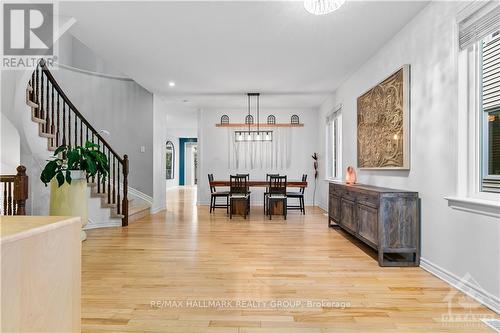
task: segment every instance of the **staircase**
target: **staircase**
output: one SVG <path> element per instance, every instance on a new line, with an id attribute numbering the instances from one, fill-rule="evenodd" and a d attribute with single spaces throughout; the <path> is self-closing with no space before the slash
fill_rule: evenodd
<path id="1" fill-rule="evenodd" d="M 127 226 L 129 222 L 128 182 L 129 164 L 127 155 L 120 156 L 82 115 L 65 94 L 47 67 L 46 62 L 42 59 L 32 74 L 26 89 L 26 104 L 31 108 L 31 120 L 38 124 L 39 136 L 47 139 L 47 150 L 54 151 L 59 145 L 78 146 L 84 146 L 87 140 L 100 146 L 100 150 L 107 156 L 110 171 L 107 179 L 102 180 L 99 174 L 95 177 L 88 179 L 91 197 L 101 199 L 101 207 L 109 209 L 111 218 L 120 218 L 123 226 Z"/>

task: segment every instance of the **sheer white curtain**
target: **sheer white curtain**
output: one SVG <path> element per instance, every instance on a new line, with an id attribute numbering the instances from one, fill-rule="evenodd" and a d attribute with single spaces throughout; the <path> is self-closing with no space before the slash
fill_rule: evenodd
<path id="1" fill-rule="evenodd" d="M 235 136 L 234 132 L 238 130 L 245 130 L 245 128 L 237 129 L 227 129 L 227 140 L 228 168 L 232 170 L 252 170 L 256 169 L 267 170 L 275 170 L 286 169 L 290 167 L 293 151 L 291 147 L 292 142 L 293 128 L 273 128 L 273 139 L 271 142 L 247 141 L 241 141 L 235 142 Z"/>

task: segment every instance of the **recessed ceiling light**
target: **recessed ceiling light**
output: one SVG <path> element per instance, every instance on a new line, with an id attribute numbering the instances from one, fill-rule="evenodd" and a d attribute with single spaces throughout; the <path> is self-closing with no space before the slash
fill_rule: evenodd
<path id="1" fill-rule="evenodd" d="M 174 81 L 171 81 L 168 83 L 170 87 L 174 87 L 176 85 Z"/>

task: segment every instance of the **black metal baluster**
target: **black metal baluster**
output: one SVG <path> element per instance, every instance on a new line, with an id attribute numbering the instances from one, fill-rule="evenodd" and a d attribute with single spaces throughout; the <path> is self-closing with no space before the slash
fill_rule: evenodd
<path id="1" fill-rule="evenodd" d="M 109 168 L 108 177 L 108 204 L 112 203 L 111 202 L 111 172 L 110 168 Z M 108 147 L 108 156 L 107 154 L 108 168 L 111 164 L 110 155 L 110 151 Z"/>
<path id="2" fill-rule="evenodd" d="M 102 182 L 103 188 L 102 186 L 103 193 L 106 193 L 106 179 L 105 174 L 102 174 Z M 103 143 L 102 148 L 102 152 L 105 156 L 105 146 Z"/>
<path id="3" fill-rule="evenodd" d="M 120 189 L 120 163 L 118 163 L 117 168 L 117 182 L 118 186 L 117 197 L 117 214 L 121 214 L 121 210 Z"/>
<path id="4" fill-rule="evenodd" d="M 35 103 L 37 104 L 37 108 L 35 110 L 35 117 L 39 118 L 40 105 L 39 102 L 39 73 L 40 67 L 41 66 L 37 65 L 36 70 L 36 82 L 34 91 L 35 93 Z"/>
<path id="5" fill-rule="evenodd" d="M 29 95 L 29 99 L 30 101 L 35 103 L 35 75 L 36 67 L 35 69 L 32 73 L 31 79 L 30 81 L 31 91 Z M 36 113 L 36 108 L 35 111 Z"/>
<path id="6" fill-rule="evenodd" d="M 57 112 L 56 131 L 56 146 L 58 146 L 61 144 L 60 131 L 60 97 L 58 92 L 57 95 L 57 100 L 56 104 Z"/>
<path id="7" fill-rule="evenodd" d="M 94 145 L 94 134 L 92 131 L 91 141 Z M 92 183 L 95 183 L 95 176 L 96 175 L 92 176 Z"/>
<path id="8" fill-rule="evenodd" d="M 97 193 L 102 193 L 101 190 L 101 175 L 99 171 L 97 174 Z M 99 140 L 98 138 L 97 140 L 99 145 L 100 145 Z M 99 148 L 98 148 L 99 150 L 101 149 Z"/>
<path id="9" fill-rule="evenodd" d="M 55 89 L 53 85 L 52 84 L 51 99 L 51 120 L 50 133 L 54 135 L 56 134 L 55 129 L 55 123 L 54 125 L 55 120 L 55 116 L 54 99 L 54 91 Z M 52 147 L 56 146 L 56 139 L 55 137 L 51 139 L 51 145 Z"/>
<path id="10" fill-rule="evenodd" d="M 74 119 L 74 146 L 76 147 L 78 145 L 77 136 L 78 131 L 77 122 L 78 118 L 75 112 Z"/>
<path id="11" fill-rule="evenodd" d="M 112 203 L 114 204 L 116 203 L 115 199 L 116 199 L 115 180 L 115 164 L 116 158 L 113 154 L 113 177 L 113 186 L 112 199 Z"/>
<path id="12" fill-rule="evenodd" d="M 65 145 L 67 144 L 66 139 L 66 104 L 63 98 L 63 120 L 62 124 L 63 128 L 63 133 L 62 144 Z"/>
<path id="13" fill-rule="evenodd" d="M 43 109 L 44 103 L 44 93 L 43 95 L 44 87 L 44 79 L 43 66 L 42 68 L 41 77 L 40 88 L 40 92 L 39 111 L 39 119 L 44 119 L 44 107 Z"/>
<path id="14" fill-rule="evenodd" d="M 68 147 L 71 148 L 71 109 L 69 105 L 68 106 Z"/>
<path id="15" fill-rule="evenodd" d="M 47 78 L 46 87 L 46 103 L 45 114 L 46 118 L 44 119 L 46 120 L 45 127 L 45 131 L 43 132 L 50 134 L 50 82 Z"/>

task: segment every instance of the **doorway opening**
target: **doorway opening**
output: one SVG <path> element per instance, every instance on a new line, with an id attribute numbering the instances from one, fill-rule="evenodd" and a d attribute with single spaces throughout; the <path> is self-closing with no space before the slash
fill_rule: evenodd
<path id="1" fill-rule="evenodd" d="M 198 149 L 197 138 L 179 138 L 180 157 L 179 160 L 179 186 L 193 186 L 197 185 L 198 179 L 197 180 L 198 154 Z"/>

